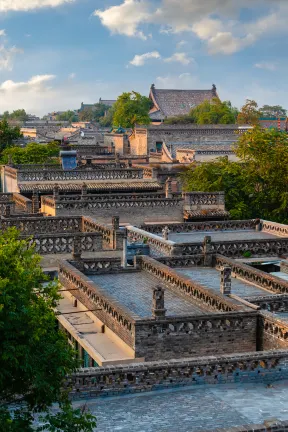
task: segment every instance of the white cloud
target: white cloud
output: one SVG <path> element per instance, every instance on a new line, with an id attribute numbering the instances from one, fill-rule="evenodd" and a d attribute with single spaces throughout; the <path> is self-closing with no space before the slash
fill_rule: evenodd
<path id="1" fill-rule="evenodd" d="M 16 48 L 15 46 L 9 47 L 7 47 L 4 43 L 0 45 L 0 70 L 7 70 L 11 71 L 13 68 L 13 63 L 14 57 L 18 54 L 20 54 L 24 52 L 20 49 Z"/>
<path id="2" fill-rule="evenodd" d="M 213 36 L 207 41 L 208 51 L 211 54 L 219 54 L 217 53 L 228 55 L 232 54 L 239 51 L 244 48 L 254 43 L 255 41 L 255 35 L 249 34 L 242 38 L 234 37 L 231 32 L 220 32 Z"/>
<path id="3" fill-rule="evenodd" d="M 72 74 L 71 72 L 68 76 L 68 79 L 71 80 L 75 79 L 76 75 L 74 72 Z"/>
<path id="4" fill-rule="evenodd" d="M 195 61 L 194 60 L 188 57 L 187 53 L 181 52 L 177 52 L 179 53 L 175 53 L 170 57 L 163 60 L 166 62 L 178 62 L 184 65 L 187 65 L 191 63 L 191 61 Z"/>
<path id="5" fill-rule="evenodd" d="M 75 0 L 0 0 L 0 12 L 15 11 L 26 11 L 40 8 L 51 7 L 57 7 L 64 4 L 71 3 Z"/>
<path id="6" fill-rule="evenodd" d="M 186 45 L 187 45 L 188 42 L 184 40 L 182 40 L 178 42 L 176 46 L 177 48 L 181 48 Z"/>
<path id="7" fill-rule="evenodd" d="M 38 92 L 39 90 L 44 91 L 45 89 L 45 83 L 54 79 L 56 77 L 53 75 L 36 75 L 26 82 L 15 82 L 11 80 L 8 80 L 4 82 L 0 85 L 0 92 L 5 94 L 6 93 L 22 92 L 24 93 L 33 91 L 37 90 Z"/>
<path id="8" fill-rule="evenodd" d="M 161 0 L 159 6 L 155 8 L 155 3 L 151 0 L 125 0 L 121 5 L 109 7 L 102 11 L 95 11 L 94 15 L 99 17 L 103 25 L 107 27 L 113 33 L 146 38 L 141 28 L 141 24 L 150 24 L 159 25 L 161 33 L 179 33 L 185 31 L 191 32 L 206 43 L 209 53 L 214 54 L 220 53 L 230 55 L 254 43 L 262 36 L 275 31 L 287 31 L 288 8 L 287 1 L 279 0 L 242 0 L 181 0 L 181 7 L 178 0 Z M 271 7 L 269 14 L 247 24 L 237 20 L 241 8 L 249 8 L 257 13 L 259 6 L 267 6 Z"/>
<path id="9" fill-rule="evenodd" d="M 60 81 L 53 75 L 47 74 L 33 77 L 26 81 L 13 81 L 11 80 L 0 83 L 0 114 L 7 110 L 12 111 L 22 107 L 28 112 L 32 112 L 40 116 L 53 111 L 63 111 L 80 108 L 81 101 L 85 101 L 85 103 L 94 103 L 104 94 L 107 99 L 115 99 L 119 92 L 119 84 L 116 82 L 110 83 L 106 83 L 102 81 L 94 80 L 91 82 L 82 82 L 64 80 Z M 132 87 L 127 85 L 127 91 Z"/>
<path id="10" fill-rule="evenodd" d="M 2 36 L 6 36 L 6 34 L 5 29 L 1 29 L 0 32 L 0 38 Z"/>
<path id="11" fill-rule="evenodd" d="M 261 62 L 263 63 L 258 63 L 254 64 L 254 67 L 260 69 L 262 69 L 270 71 L 275 71 L 277 68 L 275 63 L 269 62 Z"/>
<path id="12" fill-rule="evenodd" d="M 118 6 L 114 6 L 110 7 L 103 11 L 99 10 L 96 10 L 93 15 L 98 16 L 104 26 L 108 28 L 112 33 L 116 33 L 121 34 L 128 36 L 135 36 L 139 37 L 143 39 L 147 39 L 143 32 L 138 30 L 138 25 L 146 20 L 149 16 L 149 7 L 148 3 L 144 0 L 124 0 L 125 2 Z"/>
<path id="13" fill-rule="evenodd" d="M 140 55 L 135 55 L 135 57 L 129 62 L 131 65 L 139 67 L 144 65 L 148 59 L 152 59 L 152 58 L 156 59 L 160 59 L 161 57 L 161 56 L 158 51 L 152 51 L 154 52 L 150 52 Z"/>

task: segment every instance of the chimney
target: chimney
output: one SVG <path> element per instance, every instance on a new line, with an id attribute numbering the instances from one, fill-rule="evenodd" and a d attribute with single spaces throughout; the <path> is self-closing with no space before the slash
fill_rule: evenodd
<path id="1" fill-rule="evenodd" d="M 33 190 L 32 201 L 32 213 L 35 214 L 39 213 L 39 207 L 40 209 L 39 202 L 39 195 L 38 190 Z"/>
<path id="2" fill-rule="evenodd" d="M 220 293 L 227 296 L 231 294 L 231 272 L 232 270 L 230 266 L 223 266 L 221 270 Z"/>
<path id="3" fill-rule="evenodd" d="M 153 289 L 153 299 L 152 314 L 155 319 L 158 319 L 165 318 L 166 312 L 164 298 L 164 291 L 162 287 L 158 286 L 155 286 L 157 287 Z"/>

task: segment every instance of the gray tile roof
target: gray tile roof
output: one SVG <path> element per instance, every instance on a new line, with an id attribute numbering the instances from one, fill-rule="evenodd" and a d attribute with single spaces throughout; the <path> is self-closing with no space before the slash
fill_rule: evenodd
<path id="1" fill-rule="evenodd" d="M 160 89 L 156 89 L 155 86 L 151 86 L 150 97 L 153 102 L 155 107 L 162 112 L 165 117 L 171 117 L 179 115 L 188 114 L 190 110 L 206 100 L 212 100 L 212 98 L 217 97 L 216 89 L 204 90 L 180 90 Z"/>
<path id="2" fill-rule="evenodd" d="M 100 98 L 99 100 L 100 101 L 98 102 L 111 107 L 115 104 L 116 100 L 105 100 Z"/>

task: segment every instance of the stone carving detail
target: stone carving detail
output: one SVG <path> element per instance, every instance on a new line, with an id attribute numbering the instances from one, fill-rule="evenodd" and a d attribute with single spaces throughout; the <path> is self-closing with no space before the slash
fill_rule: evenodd
<path id="1" fill-rule="evenodd" d="M 255 269 L 250 266 L 244 264 L 225 257 L 220 255 L 216 255 L 216 268 L 221 269 L 222 267 L 227 265 L 231 267 L 232 275 L 233 276 L 240 278 L 266 289 L 274 293 L 279 294 L 288 294 L 288 282 L 282 279 L 257 269 Z"/>
<path id="2" fill-rule="evenodd" d="M 255 220 L 244 220 L 242 221 L 222 221 L 212 222 L 208 221 L 202 222 L 191 222 L 178 224 L 174 223 L 169 224 L 169 228 L 172 233 L 178 233 L 185 232 L 185 233 L 201 231 L 223 231 L 246 230 L 251 230 L 255 229 L 256 224 Z M 142 225 L 140 228 L 154 234 L 160 234 L 163 228 L 163 224 L 149 224 L 147 225 Z"/>
<path id="3" fill-rule="evenodd" d="M 148 233 L 143 230 L 129 226 L 127 229 L 128 239 L 131 241 L 143 242 L 146 238 L 147 243 L 150 247 L 150 249 L 154 255 L 171 256 L 173 255 L 174 246 L 174 242 L 169 241 L 155 235 Z"/>
<path id="4" fill-rule="evenodd" d="M 181 276 L 174 271 L 162 264 L 148 257 L 142 256 L 136 258 L 137 262 L 142 270 L 156 277 L 165 284 L 166 283 L 170 285 L 168 286 L 179 294 L 193 298 L 193 300 L 200 303 L 203 308 L 204 306 L 208 310 L 215 311 L 215 310 L 223 312 L 235 311 L 242 308 L 233 303 L 233 302 L 222 296 L 205 289 L 203 286 L 183 276 Z"/>
<path id="5" fill-rule="evenodd" d="M 80 237 L 76 240 L 77 246 L 75 250 L 85 252 L 96 252 L 102 250 L 102 238 L 99 233 L 83 234 L 80 233 L 75 235 L 76 234 L 44 234 L 36 235 L 31 239 L 30 243 L 35 245 L 36 252 L 43 255 L 48 254 L 53 254 L 72 253 L 74 249 L 75 241 L 75 237 Z"/>
<path id="6" fill-rule="evenodd" d="M 137 391 L 149 391 L 172 386 L 176 384 L 187 385 L 203 383 L 212 384 L 217 384 L 228 378 L 234 378 L 236 382 L 242 382 L 242 374 L 246 376 L 249 372 L 260 373 L 268 377 L 281 372 L 282 362 L 287 361 L 287 351 L 267 352 L 243 354 L 224 356 L 212 357 L 205 359 L 193 359 L 177 360 L 161 362 L 147 362 L 139 364 L 93 368 L 82 368 L 68 378 L 66 384 L 67 389 L 72 389 L 70 396 L 78 398 L 80 392 L 85 392 L 85 396 L 96 397 L 102 394 L 108 395 L 117 392 L 121 393 Z"/>
<path id="7" fill-rule="evenodd" d="M 287 225 L 281 224 L 279 223 L 262 220 L 262 230 L 263 232 L 267 232 L 280 237 L 288 237 L 288 229 Z"/>
<path id="8" fill-rule="evenodd" d="M 281 312 L 288 312 L 288 295 L 280 295 L 274 294 L 276 295 L 258 296 L 253 296 L 245 297 L 244 300 L 249 302 L 258 306 L 262 309 L 272 313 Z"/>
<path id="9" fill-rule="evenodd" d="M 190 192 L 192 193 L 185 193 L 184 195 L 185 199 L 185 203 L 192 205 L 224 205 L 225 203 L 225 196 L 224 192 L 208 193 L 194 192 Z"/>
<path id="10" fill-rule="evenodd" d="M 41 181 L 57 181 L 80 180 L 100 180 L 123 179 L 143 179 L 143 171 L 136 169 L 109 169 L 99 170 L 79 170 L 77 169 L 69 171 L 58 170 L 52 169 L 48 171 L 44 171 L 40 169 L 37 171 L 22 171 L 24 170 L 15 171 L 18 175 L 18 182 Z"/>
<path id="11" fill-rule="evenodd" d="M 261 316 L 261 324 L 263 331 L 274 338 L 278 339 L 287 343 L 288 341 L 288 323 L 287 323 L 276 318 L 271 314 L 268 312 L 262 312 L 260 316 Z"/>
<path id="12" fill-rule="evenodd" d="M 204 266 L 204 255 L 192 255 L 194 256 L 189 256 L 181 257 L 183 256 L 175 257 L 159 257 L 155 258 L 161 263 L 167 266 L 172 268 L 175 267 L 183 267 L 200 266 Z"/>
<path id="13" fill-rule="evenodd" d="M 121 258 L 101 258 L 93 259 L 95 258 L 88 259 L 82 258 L 81 261 L 82 262 L 70 260 L 68 262 L 80 271 L 83 272 L 87 275 L 91 275 L 100 274 L 120 272 L 124 270 L 121 264 Z"/>
<path id="14" fill-rule="evenodd" d="M 66 233 L 81 232 L 81 217 L 47 217 L 43 218 L 35 217 L 28 217 L 30 218 L 12 219 L 4 220 L 0 220 L 0 229 L 4 230 L 10 227 L 15 227 L 24 235 L 31 235 L 45 233 L 43 234 Z"/>
<path id="15" fill-rule="evenodd" d="M 211 242 L 211 252 L 223 255 L 229 257 L 243 257 L 243 253 L 249 251 L 254 257 L 271 256 L 276 256 L 288 254 L 288 239 L 280 239 L 275 240 L 271 239 L 267 240 L 262 239 L 258 240 L 233 241 Z M 181 245 L 181 255 L 192 255 L 195 253 L 203 253 L 202 245 L 198 243 L 189 243 Z"/>

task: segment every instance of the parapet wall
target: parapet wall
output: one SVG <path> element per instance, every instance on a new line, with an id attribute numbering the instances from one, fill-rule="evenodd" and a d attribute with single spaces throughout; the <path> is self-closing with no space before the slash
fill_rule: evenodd
<path id="1" fill-rule="evenodd" d="M 270 384 L 271 382 L 288 378 L 288 351 L 279 351 L 255 353 L 248 353 L 200 358 L 172 360 L 163 362 L 148 362 L 124 366 L 111 366 L 104 368 L 83 368 L 70 376 L 66 383 L 67 388 L 71 389 L 70 394 L 71 399 L 100 397 L 152 391 L 181 386 L 190 386 L 232 383 L 255 383 L 260 382 Z"/>

